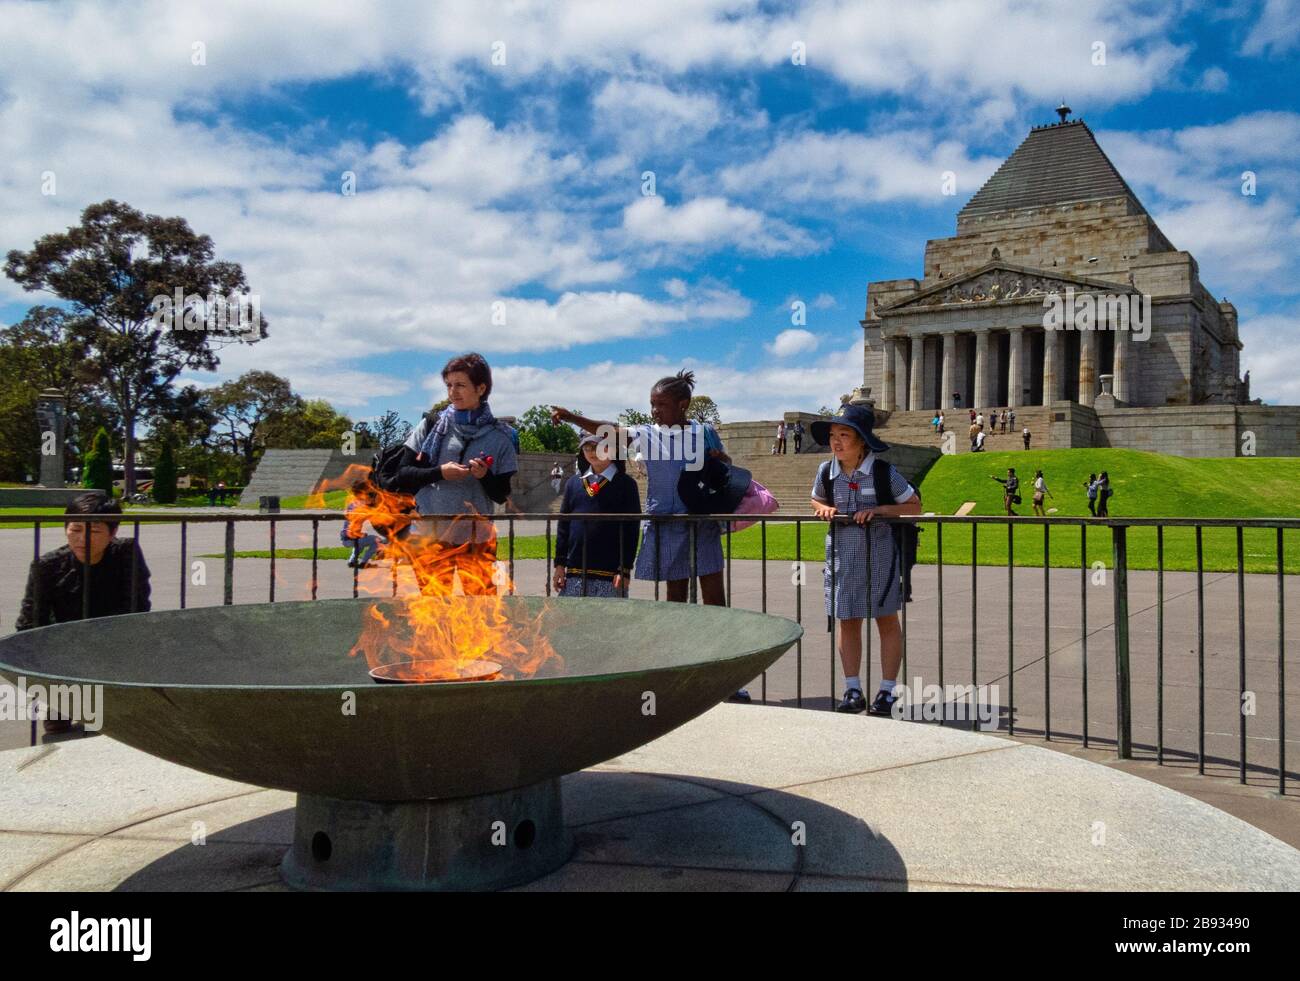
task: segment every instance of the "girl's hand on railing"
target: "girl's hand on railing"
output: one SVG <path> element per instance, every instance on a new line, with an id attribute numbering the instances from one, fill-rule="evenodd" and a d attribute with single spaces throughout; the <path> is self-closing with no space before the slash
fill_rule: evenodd
<path id="1" fill-rule="evenodd" d="M 864 525 L 871 520 L 873 513 L 872 509 L 865 509 L 857 511 L 852 518 L 858 525 Z"/>
<path id="2" fill-rule="evenodd" d="M 837 512 L 833 505 L 823 503 L 813 500 L 812 505 L 813 511 L 815 516 L 820 519 L 830 521 L 836 516 Z"/>

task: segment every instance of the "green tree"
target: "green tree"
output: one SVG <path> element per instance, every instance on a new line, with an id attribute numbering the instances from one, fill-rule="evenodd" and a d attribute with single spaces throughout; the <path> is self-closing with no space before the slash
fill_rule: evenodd
<path id="1" fill-rule="evenodd" d="M 721 424 L 720 414 L 715 403 L 709 396 L 703 395 L 692 396 L 686 413 L 688 418 L 703 423 L 707 423 L 716 427 Z"/>
<path id="2" fill-rule="evenodd" d="M 112 452 L 109 435 L 102 426 L 96 433 L 90 448 L 83 460 L 83 475 L 82 486 L 89 489 L 99 489 L 111 494 L 113 489 L 113 477 Z"/>
<path id="3" fill-rule="evenodd" d="M 650 424 L 652 420 L 651 416 L 647 413 L 633 408 L 628 408 L 618 416 L 617 422 L 626 427 Z"/>
<path id="4" fill-rule="evenodd" d="M 265 430 L 281 418 L 301 413 L 305 407 L 303 400 L 293 393 L 287 380 L 267 371 L 252 370 L 211 390 L 211 407 L 217 418 L 217 427 L 221 440 L 232 454 L 240 458 L 243 472 L 239 481 L 246 481 L 265 446 Z"/>
<path id="5" fill-rule="evenodd" d="M 345 432 L 354 431 L 351 420 L 346 416 L 339 413 L 325 400 L 300 401 L 301 404 L 271 416 L 266 420 L 263 436 L 264 447 L 289 448 L 340 448 Z"/>
<path id="6" fill-rule="evenodd" d="M 174 503 L 177 495 L 177 470 L 173 452 L 170 442 L 164 442 L 154 467 L 154 479 L 152 493 L 154 500 L 159 503 L 166 504 Z"/>
<path id="7" fill-rule="evenodd" d="M 520 439 L 520 448 L 522 452 L 539 452 L 573 454 L 577 452 L 579 435 L 576 429 L 566 423 L 552 424 L 550 407 L 545 405 L 535 405 L 516 420 Z M 581 411 L 575 410 L 575 414 L 581 415 Z"/>
<path id="8" fill-rule="evenodd" d="M 250 343 L 266 337 L 266 323 L 258 308 L 253 323 L 232 325 L 197 316 L 196 311 L 207 299 L 249 294 L 248 285 L 240 264 L 216 260 L 211 237 L 196 234 L 182 218 L 147 215 L 113 199 L 84 208 L 79 226 L 41 237 L 29 252 L 9 251 L 4 273 L 28 291 L 46 291 L 69 303 L 78 341 L 86 345 L 84 368 L 94 374 L 98 386 L 120 415 L 124 439 L 125 491 L 129 494 L 135 491 L 136 424 L 168 398 L 173 380 L 184 370 L 214 370 L 219 362 L 214 348 L 232 342 Z M 183 309 L 173 309 L 173 298 L 179 290 Z"/>

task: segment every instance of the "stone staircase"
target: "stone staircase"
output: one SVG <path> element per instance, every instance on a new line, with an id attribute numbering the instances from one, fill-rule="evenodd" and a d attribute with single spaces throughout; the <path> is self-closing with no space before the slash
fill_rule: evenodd
<path id="1" fill-rule="evenodd" d="M 1015 431 L 1003 434 L 999 426 L 997 433 L 989 431 L 985 444 L 985 451 L 1016 450 L 1023 448 L 1022 428 L 1029 426 L 1032 438 L 1031 447 L 1038 449 L 1051 448 L 1051 432 L 1052 408 L 1043 406 L 1016 407 Z M 876 430 L 881 439 L 890 444 L 901 444 L 941 449 L 943 439 L 934 432 L 931 421 L 936 413 L 932 410 L 893 412 Z M 970 452 L 969 429 L 969 409 L 945 410 L 945 431 L 955 433 L 955 449 L 958 454 Z"/>

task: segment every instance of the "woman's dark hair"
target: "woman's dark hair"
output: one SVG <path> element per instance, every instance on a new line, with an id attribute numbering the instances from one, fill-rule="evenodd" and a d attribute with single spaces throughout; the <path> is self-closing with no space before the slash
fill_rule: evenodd
<path id="1" fill-rule="evenodd" d="M 1035 477 L 1041 477 L 1043 473 L 1042 469 L 1038 469 L 1035 474 Z"/>
<path id="2" fill-rule="evenodd" d="M 64 513 L 65 517 L 100 514 L 122 515 L 123 511 L 120 501 L 109 495 L 99 493 L 89 492 L 77 496 L 70 501 L 66 507 Z M 118 528 L 119 522 L 106 522 L 114 532 Z"/>
<path id="3" fill-rule="evenodd" d="M 1100 475 L 1100 479 L 1104 481 L 1109 481 L 1109 476 L 1107 471 L 1102 471 Z"/>
<path id="4" fill-rule="evenodd" d="M 1098 476 L 1094 473 L 1090 473 L 1089 477 L 1089 481 L 1092 482 L 1096 480 Z"/>
<path id="5" fill-rule="evenodd" d="M 663 377 L 653 386 L 653 390 L 661 391 L 678 401 L 688 401 L 692 398 L 695 381 L 693 371 L 681 370 L 676 375 Z"/>
<path id="6" fill-rule="evenodd" d="M 482 385 L 486 387 L 481 399 L 486 400 L 490 396 L 492 388 L 492 377 L 490 367 L 486 361 L 480 354 L 473 352 L 453 358 L 446 363 L 440 375 L 445 382 L 449 374 L 455 372 L 465 372 L 474 386 Z"/>

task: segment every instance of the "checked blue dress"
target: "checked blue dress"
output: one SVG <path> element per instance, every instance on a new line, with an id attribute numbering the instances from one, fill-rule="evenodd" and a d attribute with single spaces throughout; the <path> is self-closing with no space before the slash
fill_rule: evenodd
<path id="1" fill-rule="evenodd" d="M 902 607 L 901 569 L 893 526 L 885 522 L 870 522 L 866 527 L 850 524 L 834 524 L 834 617 L 841 620 L 883 617 L 896 612 Z M 822 464 L 813 485 L 812 497 L 825 503 L 822 494 L 822 475 L 829 466 L 836 511 L 847 516 L 875 505 L 875 490 L 871 474 L 874 465 L 890 466 L 890 486 L 897 504 L 907 501 L 915 492 L 904 476 L 890 464 L 876 460 L 874 452 L 850 474 L 843 473 L 836 457 Z M 832 616 L 832 540 L 828 530 L 825 547 L 824 588 L 826 614 Z M 871 569 L 868 577 L 867 550 L 867 533 L 871 535 Z M 868 600 L 868 578 L 872 586 L 870 610 Z"/>
<path id="2" fill-rule="evenodd" d="M 689 429 L 677 429 L 649 424 L 629 427 L 646 468 L 648 481 L 645 508 L 646 513 L 668 515 L 689 513 L 677 492 L 678 480 L 687 463 L 686 456 L 699 460 L 705 449 L 724 449 L 721 440 L 710 426 L 693 423 Z M 636 579 L 650 581 L 688 580 L 691 576 L 689 529 L 687 522 L 664 522 L 656 525 L 644 520 L 634 573 Z M 695 575 L 700 576 L 721 572 L 724 567 L 720 525 L 715 521 L 696 522 L 696 554 Z M 658 572 L 656 576 L 656 542 L 658 550 Z"/>

